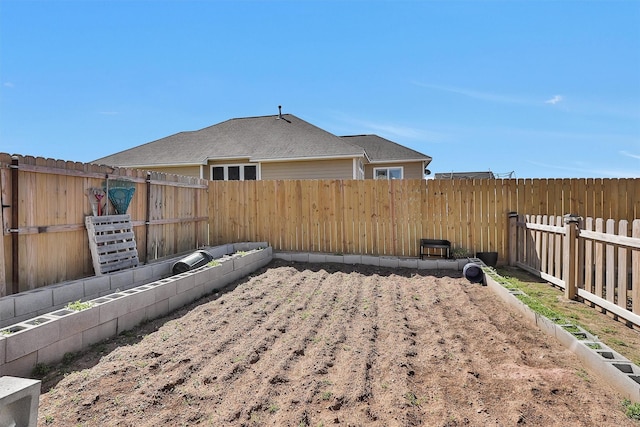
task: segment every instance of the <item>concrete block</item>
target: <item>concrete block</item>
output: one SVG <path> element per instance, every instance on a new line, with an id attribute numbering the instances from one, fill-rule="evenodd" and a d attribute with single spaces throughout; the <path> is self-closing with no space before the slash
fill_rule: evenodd
<path id="1" fill-rule="evenodd" d="M 361 258 L 361 263 L 367 265 L 380 266 L 380 261 L 379 257 L 375 256 L 367 255 L 362 255 Z"/>
<path id="2" fill-rule="evenodd" d="M 176 281 L 172 278 L 169 278 L 154 282 L 159 284 L 154 286 L 155 292 L 155 300 L 156 302 L 164 300 L 168 300 L 171 296 L 172 297 L 176 295 Z"/>
<path id="3" fill-rule="evenodd" d="M 57 306 L 67 304 L 67 303 L 83 299 L 84 297 L 84 280 L 79 280 L 77 281 L 73 281 L 67 282 L 58 286 L 52 287 L 53 301 L 53 306 Z"/>
<path id="4" fill-rule="evenodd" d="M 5 337 L 0 337 L 0 366 L 4 364 L 5 363 L 6 345 L 6 341 Z"/>
<path id="5" fill-rule="evenodd" d="M 458 266 L 457 264 L 457 269 L 461 271 L 465 268 L 463 267 L 471 261 L 469 260 L 471 259 L 467 258 L 456 259 Z"/>
<path id="6" fill-rule="evenodd" d="M 0 425 L 7 426 L 15 426 L 36 427 L 37 423 L 41 381 L 36 380 L 6 376 L 0 379 Z"/>
<path id="7" fill-rule="evenodd" d="M 195 281 L 194 286 L 202 286 L 207 282 L 209 281 L 210 275 L 210 271 L 212 267 L 208 266 L 207 266 L 199 268 L 195 272 L 194 270 L 194 275 Z"/>
<path id="8" fill-rule="evenodd" d="M 203 295 L 206 295 L 211 293 L 221 288 L 220 282 L 220 278 L 216 278 L 216 279 L 210 281 L 204 284 L 203 285 Z"/>
<path id="9" fill-rule="evenodd" d="M 186 272 L 175 276 L 173 276 L 176 284 L 176 294 L 183 293 L 191 289 L 195 286 L 195 277 L 194 273 L 190 272 Z"/>
<path id="10" fill-rule="evenodd" d="M 14 304 L 15 316 L 26 315 L 24 314 L 35 313 L 39 310 L 53 305 L 53 294 L 51 289 L 45 288 L 39 288 L 41 289 L 32 290 L 11 296 L 14 300 Z"/>
<path id="11" fill-rule="evenodd" d="M 342 255 L 327 254 L 326 257 L 326 262 L 331 263 L 344 263 L 344 256 Z"/>
<path id="12" fill-rule="evenodd" d="M 279 259 L 290 262 L 291 260 L 292 262 L 292 253 L 282 252 L 275 252 L 273 255 L 274 258 Z"/>
<path id="13" fill-rule="evenodd" d="M 93 328 L 86 330 L 82 333 L 82 344 L 83 348 L 89 347 L 90 345 L 95 344 L 108 338 L 112 337 L 116 335 L 117 327 L 117 319 L 113 319 L 105 323 L 103 323 Z"/>
<path id="14" fill-rule="evenodd" d="M 128 298 L 123 297 L 119 297 L 111 300 L 100 303 L 97 308 L 99 309 L 99 323 L 103 324 L 112 320 L 116 319 L 130 311 L 129 308 L 129 302 Z"/>
<path id="15" fill-rule="evenodd" d="M 97 276 L 85 279 L 84 284 L 84 298 L 93 298 L 97 296 L 101 295 L 105 292 L 111 292 L 110 283 L 110 279 L 108 275 L 104 275 L 102 276 Z"/>
<path id="16" fill-rule="evenodd" d="M 234 256 L 233 261 L 233 269 L 236 270 L 242 269 L 251 263 L 251 259 L 249 255 L 245 255 L 247 256 Z"/>
<path id="17" fill-rule="evenodd" d="M 361 255 L 351 254 L 348 254 L 344 255 L 344 264 L 354 265 L 363 263 L 362 262 L 362 257 Z"/>
<path id="18" fill-rule="evenodd" d="M 458 264 L 457 260 L 453 259 L 438 259 L 437 262 L 438 269 L 443 270 L 458 270 Z"/>
<path id="19" fill-rule="evenodd" d="M 15 316 L 14 302 L 14 298 L 10 297 L 6 297 L 4 298 L 0 298 L 0 321 L 11 319 Z"/>
<path id="20" fill-rule="evenodd" d="M 422 260 L 418 259 L 417 262 L 417 268 L 419 269 L 423 269 L 434 270 L 438 269 L 438 264 L 437 260 L 426 259 Z"/>
<path id="21" fill-rule="evenodd" d="M 227 259 L 227 260 L 222 261 L 218 267 L 216 267 L 221 269 L 221 271 L 220 275 L 223 276 L 233 271 L 234 267 L 234 263 L 231 259 Z"/>
<path id="22" fill-rule="evenodd" d="M 161 262 L 150 264 L 152 271 L 152 276 L 155 280 L 159 279 L 164 278 L 171 274 L 171 268 L 173 264 L 173 261 L 169 262 Z"/>
<path id="23" fill-rule="evenodd" d="M 147 315 L 147 319 L 151 320 L 154 319 L 165 316 L 165 315 L 169 314 L 169 300 L 168 298 L 164 300 L 156 302 L 156 303 L 146 307 Z"/>
<path id="24" fill-rule="evenodd" d="M 55 342 L 48 346 L 39 349 L 37 353 L 37 363 L 52 364 L 57 363 L 62 360 L 65 354 L 78 352 L 82 350 L 82 333 L 78 333 L 63 339 Z"/>
<path id="25" fill-rule="evenodd" d="M 110 290 L 116 292 L 127 289 L 134 283 L 134 274 L 133 270 L 126 270 L 118 272 L 109 275 L 110 279 Z"/>
<path id="26" fill-rule="evenodd" d="M 398 268 L 399 264 L 399 262 L 398 258 L 394 257 L 389 257 L 383 256 L 379 258 L 380 262 L 380 267 Z"/>
<path id="27" fill-rule="evenodd" d="M 32 372 L 35 367 L 37 363 L 37 351 L 29 354 L 0 366 L 0 375 L 6 375 L 28 377 L 32 375 Z"/>
<path id="28" fill-rule="evenodd" d="M 127 297 L 129 305 L 129 311 L 133 312 L 155 303 L 155 295 L 156 291 L 154 288 L 147 285 L 142 285 L 142 286 L 128 290 L 123 292 Z"/>
<path id="29" fill-rule="evenodd" d="M 299 253 L 291 253 L 291 261 L 298 262 L 309 262 L 309 253 L 303 252 Z"/>
<path id="30" fill-rule="evenodd" d="M 308 256 L 308 262 L 313 263 L 326 263 L 326 254 L 322 253 L 309 253 Z"/>
<path id="31" fill-rule="evenodd" d="M 144 321 L 148 319 L 148 314 L 145 306 L 144 308 L 129 312 L 118 318 L 116 334 L 120 334 L 124 331 L 130 330 Z"/>
<path id="32" fill-rule="evenodd" d="M 99 323 L 100 308 L 96 306 L 80 311 L 76 311 L 63 309 L 52 313 L 50 317 L 58 317 L 59 333 L 60 338 L 67 338 L 74 335 L 79 334 L 83 331 L 97 326 Z M 62 316 L 56 316 L 56 313 L 60 313 Z"/>
<path id="33" fill-rule="evenodd" d="M 6 362 L 10 362 L 40 349 L 51 344 L 59 339 L 59 325 L 55 320 L 42 318 L 44 323 L 36 325 L 34 324 L 25 327 L 24 323 L 15 326 L 24 328 L 5 337 L 6 341 Z"/>
<path id="34" fill-rule="evenodd" d="M 172 312 L 182 307 L 190 302 L 190 292 L 183 292 L 169 298 L 169 312 Z"/>
<path id="35" fill-rule="evenodd" d="M 400 258 L 399 257 L 398 262 L 399 267 L 404 268 L 417 269 L 418 259 L 414 258 Z"/>
<path id="36" fill-rule="evenodd" d="M 153 275 L 152 277 L 153 268 L 149 265 L 138 267 L 133 270 L 133 284 L 142 284 L 147 283 L 153 281 Z"/>

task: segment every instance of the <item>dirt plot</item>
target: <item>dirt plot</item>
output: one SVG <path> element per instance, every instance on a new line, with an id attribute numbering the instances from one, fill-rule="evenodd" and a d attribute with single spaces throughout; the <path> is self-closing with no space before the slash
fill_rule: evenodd
<path id="1" fill-rule="evenodd" d="M 39 411 L 39 424 L 59 426 L 259 425 L 282 426 L 343 426 L 572 425 L 637 425 L 622 413 L 622 397 L 582 368 L 576 357 L 553 339 L 526 323 L 487 288 L 468 282 L 455 272 L 435 272 L 328 264 L 295 264 L 276 261 L 220 294 L 210 296 L 166 318 L 156 320 L 100 346 L 62 367 L 70 372 L 63 378 L 58 370 L 45 377 Z"/>

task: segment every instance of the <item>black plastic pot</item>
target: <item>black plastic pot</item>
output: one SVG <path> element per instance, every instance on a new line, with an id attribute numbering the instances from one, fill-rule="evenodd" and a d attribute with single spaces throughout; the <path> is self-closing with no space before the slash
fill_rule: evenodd
<path id="1" fill-rule="evenodd" d="M 472 263 L 467 263 L 463 269 L 463 273 L 464 277 L 472 283 L 484 283 L 484 273 L 479 265 Z"/>
<path id="2" fill-rule="evenodd" d="M 477 258 L 484 262 L 484 264 L 491 267 L 495 267 L 497 264 L 498 256 L 498 252 L 477 252 L 476 255 Z"/>

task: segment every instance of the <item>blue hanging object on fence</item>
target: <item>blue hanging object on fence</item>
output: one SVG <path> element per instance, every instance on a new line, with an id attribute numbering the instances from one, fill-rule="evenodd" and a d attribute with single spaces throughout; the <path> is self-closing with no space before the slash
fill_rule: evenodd
<path id="1" fill-rule="evenodd" d="M 128 188 L 118 187 L 110 188 L 109 187 L 108 194 L 109 199 L 116 210 L 116 214 L 125 214 L 132 199 L 133 195 L 135 191 L 135 187 Z"/>

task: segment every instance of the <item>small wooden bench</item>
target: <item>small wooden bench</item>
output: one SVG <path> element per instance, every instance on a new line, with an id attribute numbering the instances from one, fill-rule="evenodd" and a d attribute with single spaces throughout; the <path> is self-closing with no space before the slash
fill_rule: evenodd
<path id="1" fill-rule="evenodd" d="M 440 256 L 450 258 L 451 243 L 447 240 L 431 239 L 420 239 L 420 259 L 422 259 L 426 256 Z M 439 250 L 439 253 L 431 253 L 431 249 Z"/>

